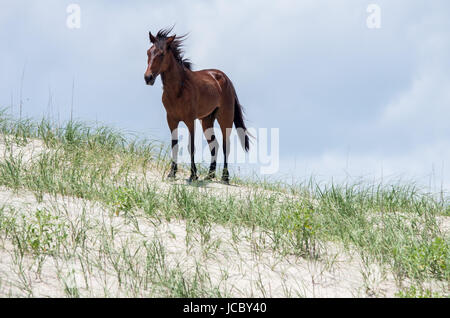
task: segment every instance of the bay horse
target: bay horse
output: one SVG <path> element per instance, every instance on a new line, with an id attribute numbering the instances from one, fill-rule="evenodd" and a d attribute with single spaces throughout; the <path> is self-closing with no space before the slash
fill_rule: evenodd
<path id="1" fill-rule="evenodd" d="M 181 36 L 169 35 L 173 28 L 157 31 L 156 37 L 149 31 L 149 36 L 152 46 L 147 50 L 148 64 L 144 77 L 146 85 L 153 85 L 158 75 L 161 75 L 163 87 L 162 101 L 167 113 L 167 121 L 172 137 L 172 156 L 171 167 L 168 178 L 175 178 L 177 170 L 178 137 L 177 128 L 181 120 L 187 127 L 190 135 L 189 148 L 191 163 L 189 182 L 198 180 L 197 169 L 194 160 L 194 136 L 195 118 L 200 120 L 211 154 L 211 161 L 206 181 L 215 178 L 217 151 L 219 145 L 214 134 L 214 123 L 217 118 L 223 137 L 224 166 L 221 180 L 225 183 L 229 183 L 228 163 L 230 136 L 233 123 L 236 127 L 241 144 L 245 151 L 249 151 L 249 133 L 244 123 L 243 110 L 231 81 L 223 71 L 215 69 L 207 69 L 193 72 L 191 62 L 184 58 L 182 47 L 186 35 Z"/>

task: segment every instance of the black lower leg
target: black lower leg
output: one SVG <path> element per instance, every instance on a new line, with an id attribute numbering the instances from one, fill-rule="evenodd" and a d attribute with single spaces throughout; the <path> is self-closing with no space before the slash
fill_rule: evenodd
<path id="1" fill-rule="evenodd" d="M 194 143 L 194 134 L 195 133 L 191 132 L 190 137 L 190 145 L 189 143 L 191 162 L 191 174 L 189 178 L 189 182 L 193 181 L 198 180 L 197 174 L 197 170 L 194 159 L 195 150 Z"/>
<path id="2" fill-rule="evenodd" d="M 227 159 L 229 154 L 229 138 L 225 136 L 223 145 L 224 163 L 224 167 L 222 177 L 222 181 L 228 184 L 229 182 L 229 176 Z"/>
<path id="3" fill-rule="evenodd" d="M 210 141 L 209 139 L 209 144 L 211 155 L 211 163 L 210 165 L 208 174 L 207 179 L 213 179 L 215 178 L 216 164 L 216 159 L 217 149 L 218 144 L 216 140 L 214 135 L 212 135 Z"/>
<path id="4" fill-rule="evenodd" d="M 171 163 L 171 168 L 169 173 L 168 178 L 175 178 L 177 170 L 177 163 L 173 161 Z"/>
<path id="5" fill-rule="evenodd" d="M 176 161 L 178 150 L 177 145 L 178 147 L 178 140 L 172 140 L 172 157 L 171 168 L 169 173 L 168 178 L 175 178 L 175 177 L 177 170 L 177 165 Z"/>
<path id="6" fill-rule="evenodd" d="M 223 182 L 229 183 L 229 173 L 227 164 L 225 162 L 222 176 L 222 181 L 225 181 Z"/>
<path id="7" fill-rule="evenodd" d="M 206 178 L 206 180 L 211 180 L 215 178 L 216 164 L 216 162 L 212 162 L 210 165 L 208 174 Z"/>

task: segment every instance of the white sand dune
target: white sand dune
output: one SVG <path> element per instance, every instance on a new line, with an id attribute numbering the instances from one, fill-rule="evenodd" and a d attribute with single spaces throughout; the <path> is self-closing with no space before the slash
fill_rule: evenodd
<path id="1" fill-rule="evenodd" d="M 217 225 L 208 230 L 207 239 L 187 221 L 175 219 L 169 220 L 145 215 L 142 211 L 137 211 L 131 216 L 124 213 L 116 214 L 102 204 L 72 197 L 44 195 L 41 199 L 31 192 L 22 190 L 17 192 L 5 187 L 0 187 L 0 206 L 6 214 L 14 215 L 18 219 L 23 215 L 25 221 L 32 218 L 36 210 L 44 210 L 54 216 L 57 223 L 67 228 L 68 233 L 82 233 L 85 239 L 80 243 L 75 236 L 67 238 L 61 253 L 39 257 L 30 253 L 21 254 L 10 236 L 0 235 L 0 297 L 67 297 L 73 289 L 82 297 L 136 297 L 165 295 L 160 289 L 151 287 L 152 282 L 144 282 L 148 263 L 148 245 L 159 246 L 164 250 L 164 268 L 168 271 L 177 269 L 186 277 L 204 277 L 207 284 L 218 287 L 222 295 L 238 297 L 393 297 L 400 287 L 386 268 L 376 264 L 369 264 L 360 258 L 359 254 L 345 249 L 337 243 L 324 243 L 322 256 L 316 260 L 289 255 L 282 255 L 271 248 L 272 237 L 264 231 L 242 227 L 235 229 Z M 10 155 L 22 154 L 27 162 L 44 150 L 44 146 L 37 140 L 21 148 L 10 148 L 0 145 L 3 160 Z M 218 183 L 209 183 L 200 190 L 223 195 L 247 196 L 253 190 L 245 187 L 229 186 Z M 145 176 L 159 186 L 161 191 L 167 191 L 173 184 L 184 183 L 182 177 L 174 183 L 162 181 L 159 172 L 149 171 Z M 448 217 L 442 221 L 444 230 L 448 230 Z"/>

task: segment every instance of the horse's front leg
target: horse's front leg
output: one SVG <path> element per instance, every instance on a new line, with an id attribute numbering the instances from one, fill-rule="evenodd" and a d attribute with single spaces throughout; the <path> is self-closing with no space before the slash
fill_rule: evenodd
<path id="1" fill-rule="evenodd" d="M 188 182 L 190 182 L 198 180 L 197 171 L 197 169 L 194 160 L 195 148 L 194 144 L 195 136 L 195 123 L 193 120 L 192 122 L 186 123 L 189 131 L 190 136 L 189 143 L 189 148 L 191 163 L 191 174 L 189 178 Z"/>
<path id="2" fill-rule="evenodd" d="M 178 134 L 177 129 L 179 122 L 179 121 L 173 119 L 168 116 L 167 117 L 168 124 L 171 132 L 171 149 L 172 155 L 171 168 L 169 173 L 168 176 L 169 179 L 174 179 L 176 175 L 177 169 L 178 144 Z"/>
<path id="3" fill-rule="evenodd" d="M 214 117 L 208 117 L 202 120 L 202 124 L 205 136 L 208 143 L 211 155 L 211 161 L 208 174 L 205 180 L 211 180 L 215 178 L 216 165 L 217 159 L 217 153 L 219 145 L 217 141 L 214 133 L 214 129 L 213 125 L 214 121 Z"/>

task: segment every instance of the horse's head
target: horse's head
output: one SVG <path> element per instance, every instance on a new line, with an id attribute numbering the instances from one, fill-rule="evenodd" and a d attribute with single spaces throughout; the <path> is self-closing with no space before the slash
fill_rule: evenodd
<path id="1" fill-rule="evenodd" d="M 147 51 L 148 61 L 148 66 L 146 71 L 144 75 L 145 81 L 147 85 L 153 85 L 158 75 L 166 71 L 168 67 L 169 63 L 169 56 L 168 52 L 171 44 L 176 37 L 175 35 L 168 37 L 159 37 L 161 36 L 154 37 L 149 31 L 149 37 L 152 44 L 151 48 Z"/>

